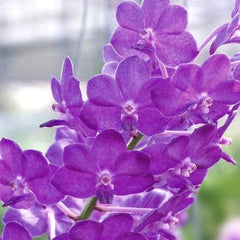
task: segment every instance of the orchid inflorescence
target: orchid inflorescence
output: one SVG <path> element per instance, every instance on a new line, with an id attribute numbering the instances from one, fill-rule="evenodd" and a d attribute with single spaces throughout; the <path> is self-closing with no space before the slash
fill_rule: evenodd
<path id="1" fill-rule="evenodd" d="M 54 76 L 51 81 L 52 96 L 56 102 L 52 107 L 58 114 L 57 118 L 44 123 L 40 127 L 57 127 L 54 142 L 45 154 L 35 150 L 21 150 L 20 146 L 12 140 L 3 138 L 0 143 L 0 183 L 1 191 L 0 196 L 4 207 L 9 207 L 2 219 L 5 225 L 1 240 L 29 239 L 46 234 L 50 240 L 169 240 L 180 239 L 176 232 L 184 222 L 185 210 L 194 202 L 194 196 L 205 178 L 209 168 L 215 165 L 221 158 L 232 164 L 236 163 L 232 157 L 222 150 L 222 145 L 230 145 L 231 141 L 223 135 L 235 117 L 240 104 L 240 52 L 230 57 L 223 54 L 215 54 L 216 50 L 224 44 L 240 43 L 239 31 L 240 1 L 236 0 L 230 22 L 218 27 L 198 49 L 195 39 L 187 30 L 187 10 L 181 6 L 169 4 L 169 0 L 144 0 L 141 5 L 131 1 L 124 1 L 117 8 L 116 17 L 118 25 L 113 34 L 109 43 L 104 46 L 103 51 L 104 66 L 101 73 L 92 77 L 87 84 L 87 101 L 83 100 L 78 80 L 74 76 L 72 63 L 69 57 L 64 60 L 60 81 Z M 195 63 L 195 59 L 210 42 L 210 55 L 201 66 Z"/>

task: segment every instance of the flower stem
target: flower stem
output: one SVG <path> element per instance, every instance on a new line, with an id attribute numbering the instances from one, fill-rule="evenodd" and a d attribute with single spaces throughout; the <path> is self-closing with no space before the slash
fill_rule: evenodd
<path id="1" fill-rule="evenodd" d="M 94 210 L 95 206 L 96 205 L 98 200 L 97 197 L 93 197 L 89 199 L 88 200 L 83 209 L 78 219 L 78 220 L 82 221 L 80 220 L 85 220 L 89 218 Z"/>
<path id="2" fill-rule="evenodd" d="M 60 202 L 56 204 L 59 209 L 67 216 L 75 221 L 78 219 L 78 216 L 75 214 L 67 207 L 61 202 Z"/>
<path id="3" fill-rule="evenodd" d="M 140 142 L 143 138 L 145 136 L 139 132 L 138 131 L 138 136 L 136 137 L 132 137 L 127 146 L 127 149 L 130 150 L 134 149 Z"/>
<path id="4" fill-rule="evenodd" d="M 109 206 L 101 204 L 97 204 L 95 207 L 95 209 L 101 212 L 109 212 L 122 213 L 126 213 L 138 215 L 142 215 L 149 212 L 150 211 L 155 210 L 152 208 L 144 208 L 128 207 L 123 207 Z"/>

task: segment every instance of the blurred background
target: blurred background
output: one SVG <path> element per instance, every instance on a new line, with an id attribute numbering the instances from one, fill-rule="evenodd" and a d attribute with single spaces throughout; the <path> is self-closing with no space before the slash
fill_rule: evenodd
<path id="1" fill-rule="evenodd" d="M 119 0 L 0 0 L 0 137 L 10 138 L 18 142 L 23 149 L 32 148 L 46 152 L 48 145 L 53 142 L 54 129 L 39 129 L 38 125 L 54 117 L 51 108 L 53 101 L 50 88 L 50 80 L 53 75 L 59 78 L 63 61 L 66 56 L 70 56 L 74 64 L 76 77 L 81 80 L 81 85 L 84 89 L 87 81 L 93 74 L 100 73 L 103 63 L 101 54 L 103 45 L 108 42 L 115 26 L 115 10 Z M 233 138 L 233 145 L 225 149 L 239 162 L 239 164 L 235 167 L 221 161 L 215 168 L 210 170 L 209 175 L 200 190 L 194 206 L 189 212 L 189 221 L 184 228 L 183 240 L 211 240 L 216 239 L 224 223 L 232 219 L 240 218 L 240 121 L 239 116 L 228 131 L 226 136 Z M 231 13 L 235 0 L 175 0 L 170 2 L 184 5 L 189 11 L 189 30 L 195 37 L 199 44 L 219 25 L 229 21 Z M 219 48 L 218 52 L 230 55 L 240 51 L 239 45 L 232 45 Z M 199 57 L 197 61 L 202 64 L 208 53 L 208 46 Z"/>

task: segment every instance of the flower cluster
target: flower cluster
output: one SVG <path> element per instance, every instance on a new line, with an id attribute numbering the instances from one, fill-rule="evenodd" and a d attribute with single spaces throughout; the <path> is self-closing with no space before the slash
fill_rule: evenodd
<path id="1" fill-rule="evenodd" d="M 131 1 L 124 1 L 118 6 L 116 16 L 118 25 L 114 32 L 110 41 L 103 49 L 104 66 L 101 74 L 95 75 L 88 81 L 87 88 L 88 100 L 83 101 L 79 81 L 75 78 L 70 58 L 66 58 L 63 65 L 60 82 L 55 76 L 51 81 L 52 96 L 56 102 L 51 108 L 59 114 L 57 118 L 44 123 L 40 127 L 56 127 L 55 141 L 44 155 L 36 150 L 22 150 L 18 144 L 11 140 L 3 138 L 0 143 L 0 185 L 1 189 L 0 196 L 3 206 L 8 208 L 3 218 L 5 226 L 1 240 L 12 240 L 19 239 L 30 240 L 34 237 L 47 234 L 50 240 L 151 240 L 178 239 L 177 230 L 184 222 L 184 210 L 193 203 L 195 194 L 206 176 L 209 168 L 216 164 L 221 158 L 233 164 L 234 160 L 222 150 L 222 145 L 228 145 L 232 142 L 223 135 L 234 118 L 240 104 L 240 54 L 229 57 L 223 54 L 213 54 L 222 44 L 240 43 L 239 32 L 240 1 L 236 0 L 231 22 L 221 26 L 198 48 L 195 39 L 187 30 L 187 12 L 183 7 L 169 4 L 169 0 L 144 0 L 141 6 Z M 195 59 L 211 39 L 210 55 L 201 66 L 195 63 Z"/>

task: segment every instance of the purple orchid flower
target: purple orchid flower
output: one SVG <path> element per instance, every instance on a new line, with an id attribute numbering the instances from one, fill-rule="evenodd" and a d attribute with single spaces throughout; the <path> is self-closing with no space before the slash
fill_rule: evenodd
<path id="1" fill-rule="evenodd" d="M 61 83 L 54 77 L 52 78 L 51 83 L 52 94 L 57 104 L 53 104 L 52 109 L 55 111 L 60 113 L 59 119 L 54 119 L 40 125 L 40 127 L 49 127 L 63 125 L 67 126 L 70 128 L 74 129 L 84 136 L 88 135 L 93 137 L 96 133 L 91 129 L 90 129 L 83 123 L 79 117 L 81 108 L 83 103 L 82 96 L 78 80 L 73 76 L 73 66 L 71 60 L 67 57 L 64 62 L 62 69 L 61 78 Z"/>
<path id="2" fill-rule="evenodd" d="M 0 199 L 4 202 L 4 206 L 10 206 L 18 208 L 28 208 L 34 205 L 36 198 L 35 193 L 40 195 L 44 192 L 44 188 L 40 185 L 34 185 L 33 182 L 45 177 L 49 174 L 49 169 L 48 164 L 46 160 L 43 155 L 39 152 L 34 150 L 26 150 L 22 152 L 21 148 L 13 141 L 3 138 L 0 143 L 0 170 L 1 168 L 0 184 L 1 190 L 0 195 Z"/>
<path id="3" fill-rule="evenodd" d="M 192 123 L 206 123 L 217 122 L 217 120 L 228 112 L 229 106 L 238 103 L 240 100 L 240 82 L 235 80 L 231 79 L 231 68 L 229 59 L 225 55 L 219 54 L 211 57 L 200 67 L 194 64 L 188 64 L 180 65 L 179 67 L 173 75 L 170 80 L 161 81 L 156 85 L 156 89 L 152 90 L 152 96 L 153 102 L 164 115 L 170 117 L 179 116 L 185 114 Z M 216 71 L 216 67 L 222 70 L 220 72 Z"/>
<path id="4" fill-rule="evenodd" d="M 179 220 L 176 216 L 193 203 L 194 199 L 189 195 L 189 191 L 182 191 L 182 189 L 179 193 L 173 196 L 166 201 L 162 203 L 159 207 L 148 213 L 143 216 L 142 217 L 137 225 L 134 229 L 135 232 L 140 232 L 151 239 L 161 239 L 176 240 L 176 237 L 174 233 L 174 229 L 179 222 Z"/>
<path id="5" fill-rule="evenodd" d="M 64 194 L 76 197 L 84 198 L 91 197 L 96 195 L 101 203 L 111 203 L 114 195 L 126 195 L 126 194 L 143 192 L 154 183 L 152 175 L 148 173 L 149 158 L 144 154 L 137 151 L 127 151 L 125 143 L 120 133 L 119 133 L 114 130 L 107 130 L 99 134 L 91 148 L 81 144 L 75 144 L 65 147 L 63 157 L 65 165 L 58 170 L 53 178 L 52 183 L 56 188 Z"/>
<path id="6" fill-rule="evenodd" d="M 155 66 L 156 57 L 166 65 L 175 66 L 181 63 L 190 62 L 198 53 L 196 42 L 190 33 L 186 31 L 187 23 L 187 11 L 180 6 L 174 5 L 169 5 L 169 0 L 165 0 L 161 1 L 157 0 L 144 0 L 141 7 L 134 2 L 128 1 L 123 2 L 118 6 L 116 16 L 119 26 L 115 31 L 110 42 L 119 55 L 125 57 L 136 55 L 145 59 L 146 60 L 150 58 Z"/>
<path id="7" fill-rule="evenodd" d="M 109 76 L 103 74 L 95 76 L 89 80 L 87 87 L 87 92 L 90 102 L 84 106 L 81 115 L 86 124 L 96 129 L 100 129 L 113 128 L 120 131 L 122 129 L 129 132 L 132 137 L 136 135 L 137 130 L 141 131 L 143 134 L 150 135 L 161 132 L 166 128 L 167 121 L 153 105 L 150 94 L 150 90 L 155 83 L 155 80 L 150 80 L 151 74 L 149 67 L 145 62 L 137 57 L 129 57 L 120 63 L 116 71 L 115 79 L 113 79 Z"/>

